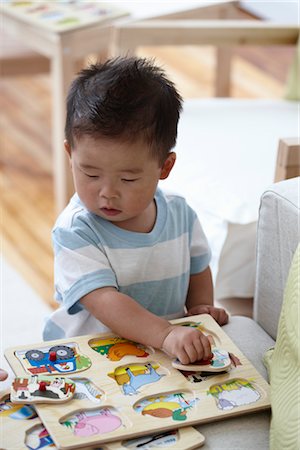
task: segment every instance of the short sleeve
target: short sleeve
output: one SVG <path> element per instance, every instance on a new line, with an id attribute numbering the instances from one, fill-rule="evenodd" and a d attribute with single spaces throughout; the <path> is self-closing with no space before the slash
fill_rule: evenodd
<path id="1" fill-rule="evenodd" d="M 191 266 L 190 271 L 191 275 L 199 273 L 204 271 L 209 265 L 211 258 L 211 251 L 208 242 L 201 225 L 197 216 L 195 215 L 191 236 L 191 247 L 190 251 L 191 257 Z"/>
<path id="2" fill-rule="evenodd" d="M 93 233 L 88 226 L 79 228 L 75 227 L 72 229 L 54 228 L 52 235 L 55 256 L 54 259 L 54 271 L 56 298 L 71 315 L 83 309 L 79 301 L 84 296 L 96 289 L 110 286 L 118 288 L 115 274 L 111 268 L 109 262 L 101 245 L 97 242 Z"/>

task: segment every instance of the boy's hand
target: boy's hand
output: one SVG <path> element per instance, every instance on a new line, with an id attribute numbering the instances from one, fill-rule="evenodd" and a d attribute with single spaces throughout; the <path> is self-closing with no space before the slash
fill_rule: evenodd
<path id="1" fill-rule="evenodd" d="M 194 328 L 181 326 L 177 325 L 178 326 L 173 326 L 171 330 L 164 340 L 162 347 L 162 350 L 173 356 L 177 357 L 182 364 L 188 364 L 202 359 L 207 360 L 212 358 L 211 345 L 209 339 L 200 331 Z"/>
<path id="2" fill-rule="evenodd" d="M 192 315 L 203 314 L 208 314 L 212 316 L 220 326 L 224 325 L 229 322 L 228 321 L 228 315 L 224 309 L 223 308 L 219 308 L 209 305 L 197 305 L 188 310 L 187 314 L 188 316 Z"/>
<path id="3" fill-rule="evenodd" d="M 8 373 L 2 369 L 0 369 L 0 381 L 3 381 L 8 377 Z"/>

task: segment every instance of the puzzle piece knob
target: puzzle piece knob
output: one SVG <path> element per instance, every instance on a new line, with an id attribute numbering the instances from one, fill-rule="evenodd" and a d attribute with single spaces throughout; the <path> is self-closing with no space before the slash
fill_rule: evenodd
<path id="1" fill-rule="evenodd" d="M 39 384 L 39 391 L 46 391 L 46 382 L 44 381 L 40 381 Z"/>
<path id="2" fill-rule="evenodd" d="M 57 358 L 56 353 L 55 351 L 50 351 L 49 356 L 49 360 L 52 361 L 56 361 Z"/>

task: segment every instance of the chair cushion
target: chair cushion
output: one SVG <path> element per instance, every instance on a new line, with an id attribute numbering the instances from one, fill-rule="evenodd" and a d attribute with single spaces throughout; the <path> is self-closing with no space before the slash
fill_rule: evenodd
<path id="1" fill-rule="evenodd" d="M 299 296 L 300 276 L 300 244 L 299 244 L 291 266 L 285 291 L 284 300 L 280 317 L 277 339 L 270 366 L 271 393 L 272 405 L 272 416 L 270 440 L 270 450 L 293 449 L 299 448 L 300 436 L 300 372 L 300 300 Z"/>
<path id="2" fill-rule="evenodd" d="M 264 411 L 251 414 L 243 415 L 233 418 L 220 421 L 219 419 L 213 423 L 202 424 L 196 427 L 205 437 L 205 443 L 201 450 L 269 450 L 270 411 Z M 280 450 L 284 448 L 283 446 Z"/>
<path id="3" fill-rule="evenodd" d="M 237 316 L 230 317 L 230 319 L 228 324 L 223 327 L 223 329 L 231 339 L 265 379 L 267 379 L 268 375 L 265 367 L 263 363 L 263 357 L 265 353 L 270 347 L 274 346 L 275 342 L 254 320 L 247 317 Z"/>

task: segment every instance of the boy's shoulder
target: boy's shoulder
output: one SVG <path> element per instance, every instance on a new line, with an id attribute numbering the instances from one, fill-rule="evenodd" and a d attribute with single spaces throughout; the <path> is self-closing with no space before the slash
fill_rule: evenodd
<path id="1" fill-rule="evenodd" d="M 183 195 L 176 191 L 168 188 L 162 188 L 164 189 L 159 188 L 158 191 L 164 198 L 168 206 L 170 207 L 174 206 L 174 208 L 178 208 L 188 210 L 192 210 L 192 209 L 189 205 L 186 199 Z"/>
<path id="2" fill-rule="evenodd" d="M 83 222 L 87 220 L 90 213 L 88 211 L 82 203 L 79 198 L 77 194 L 75 193 L 67 205 L 57 218 L 53 228 L 53 230 L 60 228 L 69 229 L 76 225 L 80 222 Z"/>
<path id="3" fill-rule="evenodd" d="M 165 199 L 167 202 L 176 201 L 181 202 L 179 203 L 187 204 L 186 200 L 184 196 L 178 192 L 172 189 L 159 187 L 157 190 L 158 195 L 162 195 Z"/>

